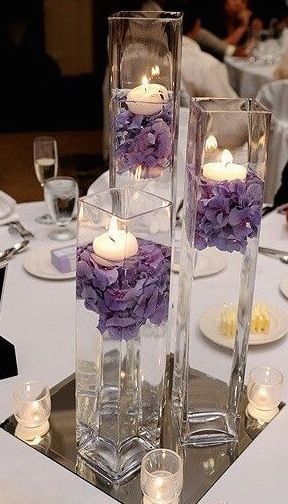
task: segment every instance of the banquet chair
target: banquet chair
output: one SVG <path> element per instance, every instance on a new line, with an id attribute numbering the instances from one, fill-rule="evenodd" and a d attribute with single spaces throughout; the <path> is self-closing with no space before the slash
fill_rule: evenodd
<path id="1" fill-rule="evenodd" d="M 281 182 L 281 175 L 288 158 L 288 79 L 269 82 L 261 87 L 257 94 L 256 99 L 273 112 L 270 137 L 268 158 L 264 197 L 265 203 L 273 203 L 274 197 Z"/>

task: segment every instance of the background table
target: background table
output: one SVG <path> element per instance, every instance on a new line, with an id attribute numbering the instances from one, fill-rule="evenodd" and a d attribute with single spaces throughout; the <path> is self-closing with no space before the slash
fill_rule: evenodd
<path id="1" fill-rule="evenodd" d="M 238 57 L 228 56 L 225 59 L 225 63 L 228 69 L 229 79 L 231 85 L 238 95 L 239 97 L 248 98 L 255 98 L 258 91 L 263 85 L 272 80 L 276 65 L 264 65 L 257 62 L 255 63 L 250 63 L 249 60 Z"/>
<path id="2" fill-rule="evenodd" d="M 28 379 L 40 379 L 51 387 L 74 371 L 74 297 L 75 285 L 73 280 L 55 282 L 32 277 L 22 267 L 23 255 L 18 255 L 10 261 L 8 269 L 1 310 L 0 333 L 16 346 L 20 376 L 0 381 L 0 421 L 12 413 L 11 396 L 15 383 Z M 18 440 L 0 430 L 0 503 L 8 504 L 80 504 L 109 503 L 113 500 Z M 248 502 L 267 504 L 273 502 L 286 503 L 288 493 L 288 482 L 286 474 L 288 443 L 287 427 L 288 423 L 288 413 L 286 407 L 233 465 L 202 500 L 200 504 L 242 504 Z M 273 258 L 259 255 L 256 290 L 272 302 L 288 308 L 288 301 L 279 293 L 279 282 L 284 275 L 288 275 L 288 266 Z M 250 349 L 248 355 L 248 369 L 264 361 L 285 371 L 288 360 L 288 342 L 284 338 L 272 345 Z M 282 215 L 273 212 L 263 219 L 261 245 L 288 248 L 288 228 Z M 53 241 L 47 239 L 48 227 L 35 224 L 34 217 L 44 211 L 44 203 L 19 204 L 19 211 L 22 223 L 35 232 L 36 238 L 31 243 L 31 248 Z M 9 235 L 6 226 L 0 229 L 0 248 L 16 240 Z M 287 376 L 283 399 L 288 401 Z M 221 348 L 215 361 L 222 357 Z M 176 289 L 171 293 L 176 299 Z M 218 276 L 221 285 L 221 272 Z"/>

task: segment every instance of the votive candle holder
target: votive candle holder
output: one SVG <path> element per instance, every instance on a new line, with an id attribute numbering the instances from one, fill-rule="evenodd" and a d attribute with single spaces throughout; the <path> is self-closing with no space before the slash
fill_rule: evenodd
<path id="1" fill-rule="evenodd" d="M 141 488 L 144 495 L 143 500 L 143 504 L 177 504 L 182 490 L 183 482 L 183 462 L 181 457 L 175 452 L 171 450 L 158 448 L 148 453 L 143 457 L 141 468 Z"/>

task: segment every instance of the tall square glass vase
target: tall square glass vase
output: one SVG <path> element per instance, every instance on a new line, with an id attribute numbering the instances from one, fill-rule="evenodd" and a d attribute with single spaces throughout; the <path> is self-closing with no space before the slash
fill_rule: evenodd
<path id="1" fill-rule="evenodd" d="M 76 420 L 77 424 L 77 443 L 79 455 L 97 472 L 110 480 L 120 482 L 131 476 L 140 466 L 143 454 L 159 445 L 162 409 L 163 405 L 171 254 L 171 203 L 156 196 L 127 187 L 102 192 L 80 199 L 78 218 L 78 237 L 76 270 L 77 304 Z M 161 221 L 161 229 L 154 225 Z"/>
<path id="2" fill-rule="evenodd" d="M 172 12 L 119 12 L 109 18 L 110 89 L 110 125 L 111 129 L 110 152 L 110 187 L 121 187 L 128 185 L 160 196 L 173 202 L 176 195 L 176 156 L 178 131 L 179 90 L 180 78 L 182 13 Z"/>
<path id="3" fill-rule="evenodd" d="M 185 183 L 184 210 L 177 324 L 177 337 L 174 360 L 173 397 L 174 413 L 179 429 L 181 442 L 185 445 L 213 445 L 237 440 L 240 401 L 243 388 L 254 287 L 259 235 L 262 210 L 264 180 L 270 119 L 271 114 L 255 101 L 242 99 L 220 99 L 200 98 L 192 99 L 190 112 Z"/>

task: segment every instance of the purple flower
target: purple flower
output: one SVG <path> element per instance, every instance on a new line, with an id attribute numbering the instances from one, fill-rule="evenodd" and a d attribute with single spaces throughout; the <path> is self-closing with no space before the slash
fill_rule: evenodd
<path id="1" fill-rule="evenodd" d="M 102 266 L 96 263 L 96 258 L 90 245 L 77 248 L 76 285 L 77 297 L 84 299 L 84 305 L 86 309 L 96 312 L 99 316 L 98 329 L 103 335 L 107 330 L 111 338 L 118 340 L 124 339 L 128 340 L 137 336 L 142 325 L 149 321 L 157 326 L 168 319 L 171 248 L 142 239 L 138 239 L 138 251 L 137 255 L 108 267 Z"/>
<path id="2" fill-rule="evenodd" d="M 120 175 L 127 171 L 134 172 L 140 165 L 142 169 L 140 177 L 145 178 L 154 178 L 160 176 L 162 171 L 168 167 L 171 162 L 172 146 L 172 107 L 171 102 L 166 103 L 160 112 L 151 116 L 135 115 L 131 111 L 126 109 L 126 104 L 123 100 L 122 107 L 114 120 L 115 136 L 115 154 L 117 161 L 117 169 Z"/>
<path id="3" fill-rule="evenodd" d="M 236 251 L 245 252 L 248 238 L 252 238 L 257 236 L 261 219 L 261 214 L 263 198 L 263 182 L 254 172 L 249 171 L 245 181 L 236 180 L 231 182 L 227 181 L 219 182 L 215 182 L 204 179 L 200 180 L 200 186 L 198 199 L 189 196 L 185 220 L 187 233 L 190 244 L 193 242 L 194 228 L 195 228 L 195 246 L 198 250 L 202 250 L 208 246 L 216 246 L 219 250 L 231 252 Z M 191 195 L 195 182 L 195 176 L 193 168 L 188 166 L 188 189 Z M 196 222 L 193 222 L 195 204 L 197 208 Z"/>

